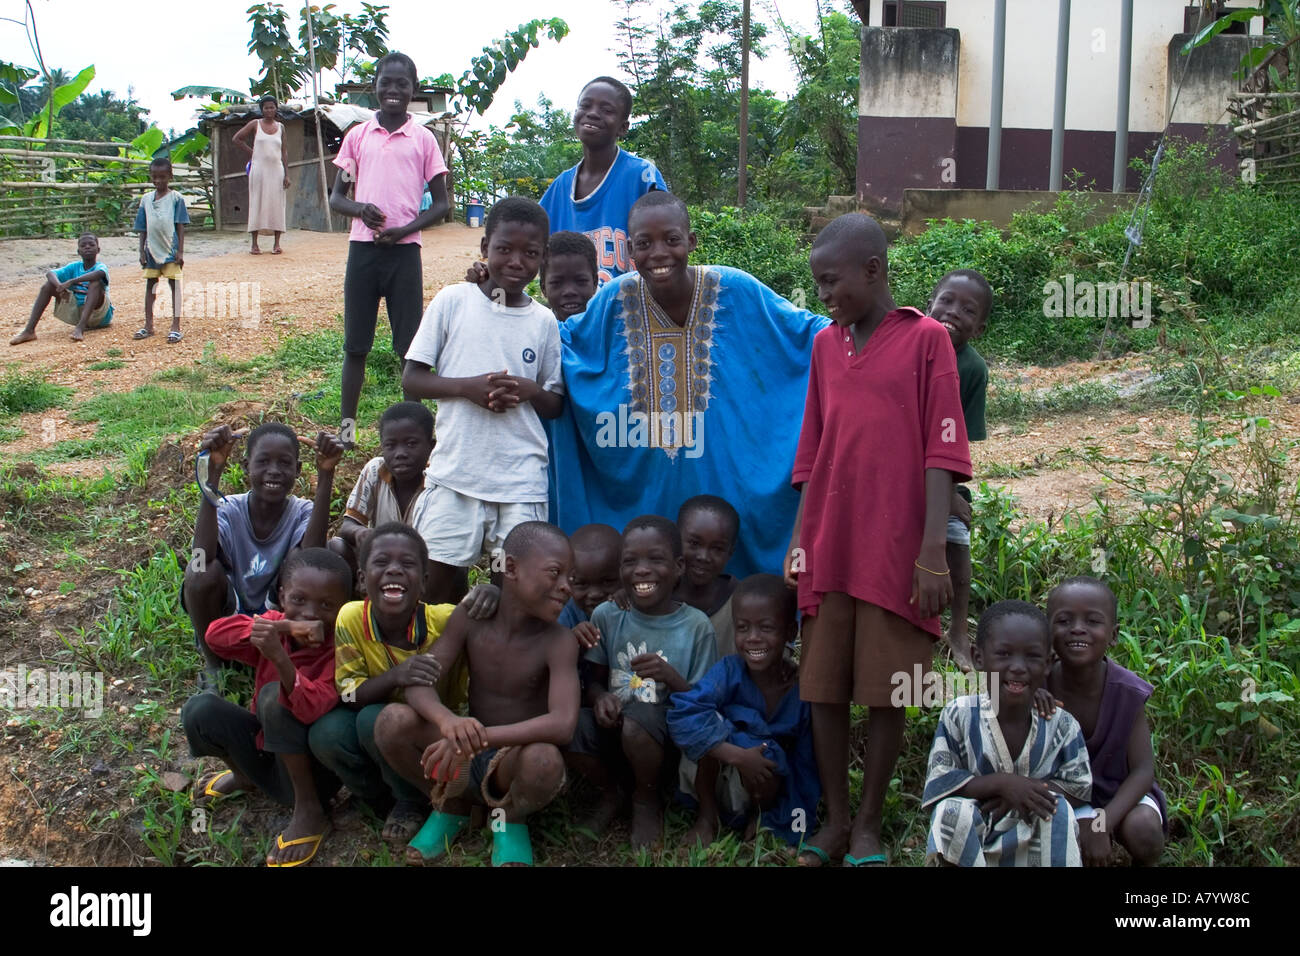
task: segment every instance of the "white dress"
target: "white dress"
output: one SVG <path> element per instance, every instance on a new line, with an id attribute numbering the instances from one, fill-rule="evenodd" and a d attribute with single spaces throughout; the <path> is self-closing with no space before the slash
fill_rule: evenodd
<path id="1" fill-rule="evenodd" d="M 247 231 L 285 231 L 285 191 L 283 181 L 286 175 L 282 160 L 282 139 L 284 132 L 284 125 L 277 121 L 275 134 L 266 134 L 259 119 L 254 135 L 253 154 L 249 176 L 249 214 Z"/>

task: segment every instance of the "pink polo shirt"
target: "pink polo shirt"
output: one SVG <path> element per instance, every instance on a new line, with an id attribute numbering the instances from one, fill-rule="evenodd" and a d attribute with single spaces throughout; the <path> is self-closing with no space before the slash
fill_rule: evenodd
<path id="1" fill-rule="evenodd" d="M 407 225 L 419 215 L 424 188 L 429 181 L 448 171 L 434 134 L 408 114 L 407 123 L 391 134 L 374 117 L 348 131 L 333 162 L 346 174 L 354 177 L 353 196 L 360 204 L 372 203 L 386 215 L 386 227 Z M 349 237 L 351 241 L 373 242 L 375 233 L 358 217 L 353 218 Z M 398 242 L 421 244 L 421 233 L 415 230 Z"/>
<path id="2" fill-rule="evenodd" d="M 970 478 L 971 468 L 955 356 L 943 325 L 912 308 L 900 308 L 888 314 L 858 353 L 850 330 L 834 324 L 817 333 L 813 344 L 806 406 L 791 482 L 806 483 L 799 545 L 805 550 L 805 566 L 798 578 L 798 607 L 814 614 L 825 593 L 838 591 L 883 608 L 938 636 L 939 618 L 922 619 L 909 599 L 925 521 L 925 469 L 950 470 L 958 481 Z"/>

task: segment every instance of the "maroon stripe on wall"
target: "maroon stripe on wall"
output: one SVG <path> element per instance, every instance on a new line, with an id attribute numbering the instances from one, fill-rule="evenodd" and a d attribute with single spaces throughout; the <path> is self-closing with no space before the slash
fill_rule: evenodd
<path id="1" fill-rule="evenodd" d="M 904 188 L 943 188 L 957 185 L 950 174 L 948 183 L 943 181 L 944 169 L 953 167 L 944 160 L 956 161 L 956 171 L 961 170 L 957 156 L 957 125 L 953 117 L 894 117 L 860 116 L 857 179 L 859 196 L 870 202 L 896 209 L 901 207 Z"/>

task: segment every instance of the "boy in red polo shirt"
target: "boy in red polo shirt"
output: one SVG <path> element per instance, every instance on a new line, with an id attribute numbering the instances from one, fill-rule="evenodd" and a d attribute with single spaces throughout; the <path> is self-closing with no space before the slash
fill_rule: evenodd
<path id="1" fill-rule="evenodd" d="M 953 477 L 967 481 L 971 471 L 954 352 L 944 327 L 915 309 L 897 307 L 888 288 L 887 241 L 876 221 L 859 213 L 838 217 L 817 236 L 809 262 L 815 283 L 834 323 L 815 336 L 804 419 L 791 480 L 802 495 L 785 567 L 787 583 L 798 588 L 798 603 L 805 616 L 800 673 L 801 698 L 811 703 L 814 746 L 827 812 L 825 824 L 805 846 L 799 863 L 825 866 L 834 858 L 854 866 L 886 863 L 881 837 L 883 802 L 905 732 L 905 709 L 891 706 L 895 674 L 928 669 L 934 641 L 941 635 L 938 615 L 952 598 L 945 543 Z M 861 806 L 855 817 L 849 811 L 849 702 L 869 707 L 868 744 L 864 757 Z"/>
<path id="2" fill-rule="evenodd" d="M 434 135 L 406 112 L 419 80 L 415 65 L 409 56 L 395 52 L 382 56 L 376 65 L 375 93 L 380 108 L 370 120 L 349 130 L 334 161 L 343 172 L 336 177 L 330 199 L 331 210 L 352 218 L 344 291 L 344 359 L 342 371 L 341 438 L 349 449 L 355 441 L 355 419 L 369 351 L 373 344 L 380 296 L 386 300 L 394 352 L 404 357 L 423 315 L 423 284 L 420 254 L 421 230 L 439 222 L 447 213 L 448 201 L 443 175 L 448 171 Z M 429 208 L 420 212 L 426 184 L 433 200 Z M 355 184 L 355 199 L 347 196 Z"/>

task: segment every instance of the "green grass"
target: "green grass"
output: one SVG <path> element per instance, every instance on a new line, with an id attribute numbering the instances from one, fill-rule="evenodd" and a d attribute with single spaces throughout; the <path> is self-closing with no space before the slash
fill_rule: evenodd
<path id="1" fill-rule="evenodd" d="M 29 372 L 15 371 L 0 378 L 0 420 L 25 413 L 36 412 L 59 406 L 73 394 L 72 388 L 51 384 L 38 375 Z"/>
<path id="2" fill-rule="evenodd" d="M 1094 382 L 1085 382 L 1071 385 L 1054 385 L 1045 390 L 1033 391 L 1005 383 L 997 383 L 987 396 L 986 415 L 989 421 L 999 423 L 1021 423 L 1051 415 L 1115 409 L 1125 407 L 1127 400 L 1120 398 L 1115 387 Z"/>
<path id="3" fill-rule="evenodd" d="M 119 369 L 125 367 L 126 363 L 118 359 L 112 359 L 92 363 L 86 366 L 89 371 L 102 371 Z"/>

